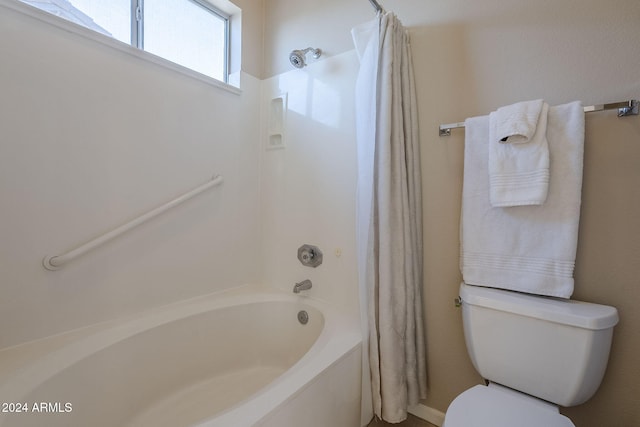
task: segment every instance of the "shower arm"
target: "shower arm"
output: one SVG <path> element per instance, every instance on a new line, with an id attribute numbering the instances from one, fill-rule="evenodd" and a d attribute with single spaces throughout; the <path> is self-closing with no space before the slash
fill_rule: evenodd
<path id="1" fill-rule="evenodd" d="M 315 48 L 309 47 L 307 48 L 302 50 L 302 51 L 305 55 L 310 52 L 313 54 L 313 58 L 318 59 L 321 55 L 321 51 L 319 48 Z"/>
<path id="2" fill-rule="evenodd" d="M 307 47 L 309 48 L 298 50 L 293 50 L 289 55 L 289 60 L 293 66 L 299 69 L 303 68 L 307 65 L 305 57 L 308 52 L 312 52 L 313 58 L 319 59 L 322 53 L 321 49 L 317 48 Z"/>

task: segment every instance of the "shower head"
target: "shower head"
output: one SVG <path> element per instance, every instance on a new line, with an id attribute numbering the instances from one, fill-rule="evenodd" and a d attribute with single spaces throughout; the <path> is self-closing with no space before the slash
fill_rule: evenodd
<path id="1" fill-rule="evenodd" d="M 292 65 L 297 68 L 302 68 L 307 65 L 306 62 L 305 57 L 308 52 L 312 52 L 313 58 L 318 59 L 321 55 L 321 49 L 315 49 L 310 47 L 303 50 L 294 50 L 289 54 L 289 59 Z"/>
<path id="2" fill-rule="evenodd" d="M 305 55 L 303 51 L 299 50 L 294 50 L 289 54 L 289 59 L 292 65 L 297 68 L 302 68 L 306 65 L 305 60 Z"/>

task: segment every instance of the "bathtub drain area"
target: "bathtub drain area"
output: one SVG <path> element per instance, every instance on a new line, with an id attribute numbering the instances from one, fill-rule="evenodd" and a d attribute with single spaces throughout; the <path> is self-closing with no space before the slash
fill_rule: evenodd
<path id="1" fill-rule="evenodd" d="M 309 316 L 307 312 L 308 311 L 302 310 L 298 312 L 297 316 L 298 320 L 302 325 L 306 325 L 308 323 L 309 319 Z"/>

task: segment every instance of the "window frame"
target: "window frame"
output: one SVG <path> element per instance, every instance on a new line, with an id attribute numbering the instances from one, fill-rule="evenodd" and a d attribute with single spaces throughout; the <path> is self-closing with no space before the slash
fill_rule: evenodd
<path id="1" fill-rule="evenodd" d="M 230 15 L 217 8 L 212 4 L 205 0 L 184 0 L 182 1 L 190 2 L 203 9 L 207 12 L 221 19 L 224 23 L 224 41 L 223 64 L 223 82 L 228 84 L 229 78 L 229 70 L 230 50 L 229 46 L 230 38 Z M 131 0 L 131 45 L 143 51 L 148 52 L 144 47 L 144 39 L 145 35 L 144 28 L 145 17 L 144 10 L 144 0 Z"/>
<path id="2" fill-rule="evenodd" d="M 200 6 L 208 12 L 214 14 L 222 19 L 224 23 L 224 47 L 223 58 L 224 68 L 223 73 L 224 81 L 213 77 L 138 47 L 138 43 L 144 39 L 137 34 L 144 29 L 144 21 L 138 23 L 137 14 L 143 13 L 143 4 L 144 0 L 131 0 L 131 41 L 128 43 L 101 33 L 77 23 L 55 15 L 31 5 L 24 3 L 20 0 L 0 0 L 0 7 L 6 7 L 59 28 L 93 40 L 110 47 L 125 51 L 133 55 L 174 70 L 238 94 L 240 93 L 239 85 L 230 83 L 231 69 L 231 21 L 236 16 L 225 12 L 206 0 L 185 0 Z M 142 8 L 138 11 L 139 4 Z"/>

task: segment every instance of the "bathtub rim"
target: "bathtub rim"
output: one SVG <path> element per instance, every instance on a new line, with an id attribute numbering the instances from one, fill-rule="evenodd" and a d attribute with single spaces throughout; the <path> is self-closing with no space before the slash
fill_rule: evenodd
<path id="1" fill-rule="evenodd" d="M 207 427 L 254 426 L 279 409 L 306 389 L 328 369 L 339 363 L 354 352 L 361 350 L 362 340 L 359 327 L 355 325 L 349 325 L 337 322 L 341 316 L 325 316 L 325 325 L 318 338 L 309 351 L 284 373 L 277 378 L 271 383 L 247 399 L 210 418 L 195 424 L 191 427 Z"/>
<path id="2" fill-rule="evenodd" d="M 319 336 L 308 351 L 288 370 L 263 389 L 252 395 L 251 399 L 258 398 L 258 407 L 254 408 L 255 415 L 266 415 L 291 397 L 291 393 L 284 393 L 296 384 L 300 387 L 305 386 L 301 381 L 310 381 L 343 356 L 355 349 L 362 341 L 358 325 L 354 318 L 323 301 L 303 295 L 293 295 L 278 289 L 255 285 L 245 285 L 162 306 L 123 318 L 96 324 L 0 350 L 0 366 L 8 365 L 0 374 L 0 394 L 12 401 L 19 401 L 41 384 L 78 362 L 108 347 L 128 338 L 168 323 L 214 310 L 249 304 L 282 301 L 311 306 L 323 313 L 324 325 Z M 196 425 L 213 426 L 220 425 L 218 419 L 229 419 L 244 418 L 236 413 L 247 403 L 246 399 Z M 312 363 L 313 369 L 301 369 L 311 358 L 318 358 L 317 363 Z M 6 417 L 0 413 L 0 426 Z"/>

